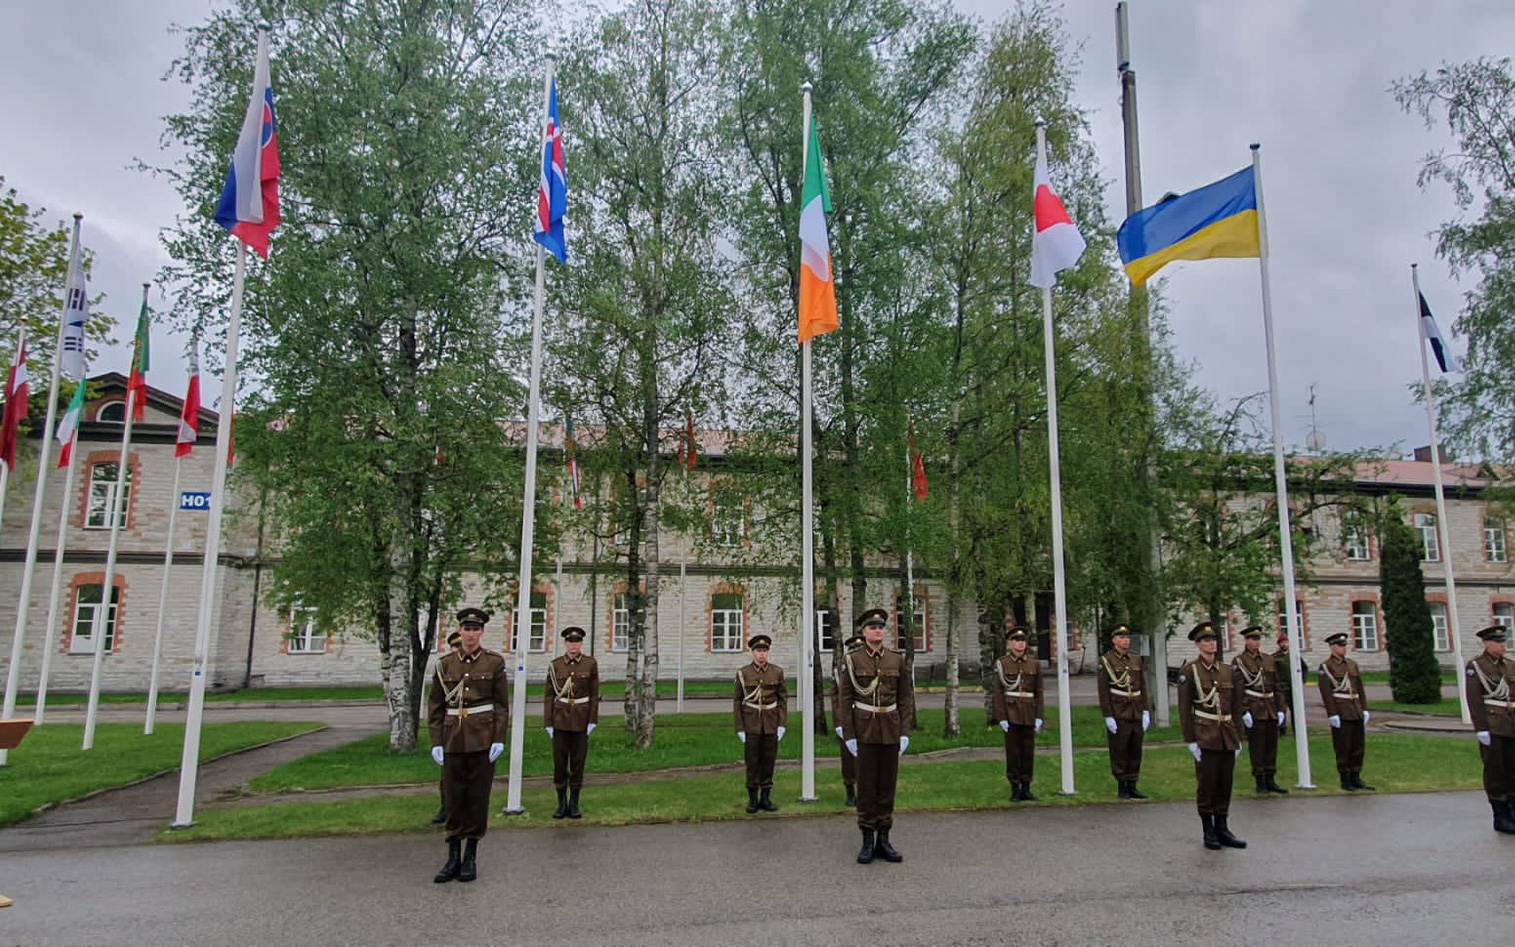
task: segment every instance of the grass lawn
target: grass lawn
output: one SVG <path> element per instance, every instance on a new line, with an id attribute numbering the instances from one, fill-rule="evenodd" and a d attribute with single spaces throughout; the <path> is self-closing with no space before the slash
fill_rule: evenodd
<path id="1" fill-rule="evenodd" d="M 1367 705 L 1370 711 L 1388 711 L 1419 714 L 1446 715 L 1456 717 L 1460 716 L 1461 711 L 1459 699 L 1455 698 L 1444 698 L 1435 703 L 1427 704 L 1413 704 L 1394 701 L 1369 701 Z"/>
<path id="2" fill-rule="evenodd" d="M 1390 676 L 1388 671 L 1368 671 L 1361 674 L 1364 683 L 1375 683 L 1384 684 L 1389 683 Z M 1460 677 L 1456 674 L 1443 669 L 1442 676 L 1442 682 L 1443 686 L 1460 683 Z M 1315 672 L 1319 662 L 1317 661 L 1311 665 L 1311 673 L 1308 678 L 1308 682 L 1312 684 L 1315 682 Z"/>
<path id="3" fill-rule="evenodd" d="M 334 802 L 301 802 L 202 810 L 193 828 L 164 832 L 164 840 L 266 838 L 437 831 L 427 824 L 437 805 L 434 792 L 408 797 L 384 797 Z M 749 818 L 740 774 L 730 774 L 586 789 L 582 824 L 612 825 Z M 1398 792 L 1471 789 L 1481 786 L 1479 757 L 1464 744 L 1432 737 L 1375 735 L 1369 739 L 1365 777 L 1382 791 Z M 902 766 L 897 800 L 900 811 L 1012 808 L 1001 762 L 975 761 Z M 1105 752 L 1087 751 L 1074 755 L 1077 796 L 1059 796 L 1061 780 L 1058 758 L 1039 758 L 1033 790 L 1045 806 L 1117 802 Z M 1330 768 L 1331 748 L 1328 736 L 1310 740 L 1318 790 L 1311 793 L 1259 799 L 1250 791 L 1250 772 L 1245 754 L 1238 762 L 1235 799 L 1239 835 L 1264 831 L 1266 820 L 1285 811 L 1263 813 L 1256 806 L 1285 806 L 1302 795 L 1342 795 Z M 1140 787 L 1155 800 L 1192 800 L 1195 786 L 1192 760 L 1184 747 L 1161 747 L 1147 752 Z M 800 773 L 781 770 L 776 774 L 775 801 L 782 807 L 778 817 L 844 812 L 840 782 L 831 772 L 818 782 L 819 804 L 798 804 Z M 558 827 L 549 817 L 556 801 L 550 789 L 527 790 L 522 797 L 528 814 L 517 817 L 492 816 L 492 828 Z M 1280 753 L 1279 781 L 1288 788 L 1296 781 L 1293 752 Z M 503 805 L 503 783 L 497 783 L 493 806 Z M 900 824 L 908 836 L 908 818 Z"/>
<path id="4" fill-rule="evenodd" d="M 49 724 L 31 729 L 18 748 L 10 752 L 8 765 L 0 770 L 0 827 L 20 821 L 41 805 L 79 798 L 96 789 L 125 784 L 179 766 L 183 747 L 183 724 L 158 723 L 152 736 L 143 735 L 141 724 L 103 723 L 97 725 L 95 747 L 87 752 L 80 749 L 84 726 L 72 724 Z M 318 728 L 318 724 L 279 722 L 206 723 L 202 729 L 201 760 Z"/>
<path id="5" fill-rule="evenodd" d="M 607 716 L 591 738 L 590 767 L 597 772 L 631 772 L 740 761 L 742 752 L 729 714 L 660 714 L 653 748 L 639 751 L 621 725 L 621 718 Z M 427 782 L 437 779 L 437 770 L 425 745 L 412 754 L 393 754 L 387 749 L 387 734 L 379 735 L 296 760 L 254 778 L 251 789 L 261 792 Z M 942 737 L 943 710 L 921 710 L 919 716 L 920 727 L 912 738 L 911 753 L 970 746 L 999 747 L 1004 743 L 1000 731 L 984 726 L 984 712 L 975 708 L 962 711 L 963 736 L 950 739 Z M 544 730 L 533 722 L 527 727 L 523 758 L 523 776 L 545 775 L 551 772 L 550 741 Z M 1073 712 L 1075 746 L 1104 747 L 1106 733 L 1097 707 L 1074 707 Z M 780 758 L 799 759 L 802 751 L 798 732 L 791 731 L 780 746 Z M 1037 742 L 1045 747 L 1057 744 L 1056 711 L 1048 710 L 1049 718 Z M 817 755 L 826 756 L 840 752 L 834 737 L 817 738 Z M 1149 731 L 1148 738 L 1152 742 L 1178 740 L 1177 727 Z M 797 728 L 798 715 L 790 719 Z"/>

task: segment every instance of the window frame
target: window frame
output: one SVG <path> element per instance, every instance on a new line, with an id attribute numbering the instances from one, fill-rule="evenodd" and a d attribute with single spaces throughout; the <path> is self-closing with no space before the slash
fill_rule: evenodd
<path id="1" fill-rule="evenodd" d="M 1437 652 L 1450 652 L 1452 648 L 1450 633 L 1449 613 L 1445 602 L 1437 601 L 1427 602 L 1433 622 L 1433 650 Z"/>
<path id="2" fill-rule="evenodd" d="M 89 465 L 89 481 L 86 487 L 85 514 L 82 528 L 88 530 L 111 530 L 108 513 L 115 490 L 120 460 L 96 460 Z M 122 496 L 116 504 L 120 528 L 127 528 L 133 487 L 132 466 L 128 460 Z M 106 477 L 97 476 L 97 472 L 106 467 L 114 467 Z"/>
<path id="3" fill-rule="evenodd" d="M 297 601 L 291 604 L 288 614 L 289 630 L 285 637 L 287 644 L 285 653 L 300 655 L 323 654 L 327 652 L 330 635 L 320 629 L 318 610 L 313 606 L 309 606 Z"/>
<path id="4" fill-rule="evenodd" d="M 69 653 L 94 655 L 95 651 L 94 624 L 97 614 L 103 603 L 103 584 L 98 582 L 80 584 L 76 587 L 72 628 L 69 644 Z M 114 583 L 112 590 L 111 603 L 107 618 L 105 633 L 106 654 L 112 654 L 115 649 L 119 622 L 122 586 Z M 90 589 L 99 590 L 101 601 L 89 602 L 84 601 L 85 593 Z M 87 608 L 91 619 L 88 623 L 83 620 Z M 89 628 L 89 634 L 81 634 L 80 628 Z M 89 647 L 80 647 L 81 641 L 88 643 Z"/>
<path id="5" fill-rule="evenodd" d="M 711 653 L 741 653 L 745 648 L 746 638 L 745 615 L 746 598 L 742 592 L 713 592 L 711 600 L 709 626 L 710 640 Z M 719 601 L 727 597 L 734 599 L 736 607 L 722 607 Z"/>
<path id="6" fill-rule="evenodd" d="M 916 654 L 928 653 L 929 649 L 928 623 L 929 615 L 929 599 L 925 594 L 923 589 L 917 588 L 914 593 L 915 604 L 914 615 L 916 619 L 911 650 Z M 903 651 L 903 644 L 900 631 L 904 615 L 902 605 L 904 594 L 902 589 L 895 597 L 892 631 L 895 648 Z"/>
<path id="7" fill-rule="evenodd" d="M 1367 653 L 1377 653 L 1381 647 L 1381 633 L 1379 627 L 1377 603 L 1369 599 L 1358 599 L 1351 602 L 1352 650 Z M 1367 606 L 1367 611 L 1361 611 L 1358 606 Z M 1365 630 L 1371 632 L 1371 637 L 1365 634 Z M 1367 619 L 1366 623 L 1359 619 Z"/>
<path id="8" fill-rule="evenodd" d="M 1418 512 L 1413 514 L 1412 523 L 1419 536 L 1421 548 L 1421 562 L 1442 562 L 1440 545 L 1439 524 L 1435 514 L 1427 512 Z"/>
<path id="9" fill-rule="evenodd" d="M 1515 603 L 1505 602 L 1492 602 L 1491 607 L 1491 624 L 1498 624 L 1508 629 L 1515 629 Z"/>
<path id="10" fill-rule="evenodd" d="M 833 652 L 845 639 L 840 633 L 840 621 L 831 622 L 832 612 L 825 608 L 817 608 L 814 612 L 815 620 L 813 629 L 820 643 L 819 647 L 822 652 Z"/>
<path id="11" fill-rule="evenodd" d="M 1344 559 L 1349 562 L 1372 562 L 1372 551 L 1370 535 L 1367 524 L 1361 514 L 1351 513 L 1343 517 L 1342 530 L 1342 543 Z"/>
<path id="12" fill-rule="evenodd" d="M 714 546 L 727 549 L 738 548 L 747 540 L 747 505 L 745 496 L 728 489 L 718 489 L 712 492 L 710 528 L 711 541 Z"/>
<path id="13" fill-rule="evenodd" d="M 1501 564 L 1509 562 L 1507 539 L 1504 518 L 1486 515 L 1484 516 L 1483 533 L 1483 542 L 1486 561 Z"/>

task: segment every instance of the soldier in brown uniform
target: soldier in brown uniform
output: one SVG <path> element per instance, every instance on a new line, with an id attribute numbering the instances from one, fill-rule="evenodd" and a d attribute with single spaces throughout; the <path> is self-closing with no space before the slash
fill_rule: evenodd
<path id="1" fill-rule="evenodd" d="M 856 861 L 864 865 L 879 857 L 894 863 L 904 858 L 890 843 L 899 761 L 909 744 L 909 734 L 916 723 L 912 676 L 902 654 L 883 646 L 888 614 L 881 608 L 866 610 L 856 621 L 863 628 L 864 644 L 846 655 L 840 683 L 839 718 L 847 748 L 857 757 L 858 823 L 864 839 Z"/>
<path id="2" fill-rule="evenodd" d="M 462 646 L 459 652 L 443 656 L 437 664 L 436 679 L 429 698 L 428 719 L 432 758 L 443 768 L 443 782 L 446 800 L 449 859 L 433 880 L 439 883 L 456 879 L 465 882 L 476 879 L 476 845 L 486 832 L 491 785 L 495 774 L 495 763 L 504 750 L 504 738 L 509 728 L 508 699 L 505 658 L 479 646 L 490 613 L 470 606 L 457 613 Z M 466 847 L 460 855 L 460 847 L 466 839 Z"/>
<path id="3" fill-rule="evenodd" d="M 841 773 L 846 793 L 845 806 L 852 807 L 857 804 L 856 785 L 856 761 L 854 755 L 848 750 L 843 737 L 843 729 L 840 725 L 840 680 L 842 672 L 842 661 L 840 657 L 834 663 L 833 671 L 834 685 L 832 703 L 832 714 L 841 760 Z M 843 656 L 863 643 L 863 635 L 854 633 L 843 644 Z"/>
<path id="4" fill-rule="evenodd" d="M 1197 782 L 1196 803 L 1203 827 L 1205 848 L 1214 850 L 1224 847 L 1245 848 L 1247 843 L 1233 835 L 1227 826 L 1235 762 L 1242 746 L 1236 720 L 1241 714 L 1241 689 L 1235 685 L 1232 669 L 1218 660 L 1218 636 L 1211 622 L 1201 622 L 1190 631 L 1189 640 L 1195 641 L 1200 656 L 1182 666 L 1178 680 L 1178 707 L 1183 736 L 1194 759 Z"/>
<path id="5" fill-rule="evenodd" d="M 1484 652 L 1467 663 L 1465 682 L 1466 696 L 1482 759 L 1484 787 L 1493 812 L 1493 828 L 1500 833 L 1515 834 L 1515 663 L 1506 658 L 1506 629 L 1500 625 L 1492 625 L 1476 633 L 1484 643 Z"/>
<path id="6" fill-rule="evenodd" d="M 784 675 L 781 668 L 769 662 L 771 639 L 768 635 L 758 634 L 749 639 L 748 646 L 754 660 L 736 672 L 733 708 L 738 737 L 744 745 L 746 768 L 746 783 L 749 799 L 747 813 L 778 811 L 771 799 L 777 748 L 787 729 L 787 695 Z"/>
<path id="7" fill-rule="evenodd" d="M 552 818 L 581 818 L 579 803 L 588 748 L 588 737 L 597 728 L 600 698 L 600 682 L 595 657 L 583 655 L 583 643 L 586 633 L 580 626 L 564 628 L 561 636 L 565 644 L 565 654 L 554 659 L 549 665 L 544 693 L 544 726 L 552 741 L 554 777 L 558 806 Z"/>
<path id="8" fill-rule="evenodd" d="M 1293 658 L 1287 633 L 1282 631 L 1277 637 L 1277 649 L 1273 656 L 1277 677 L 1277 707 L 1284 716 L 1281 720 L 1279 728 L 1280 736 L 1286 735 L 1288 728 L 1287 717 L 1293 714 L 1293 694 L 1290 662 Z M 1304 673 L 1308 669 L 1301 663 L 1301 680 L 1305 680 Z"/>
<path id="9" fill-rule="evenodd" d="M 1039 659 L 1028 654 L 1028 638 L 1026 629 L 1007 618 L 1007 653 L 996 662 L 993 680 L 993 718 L 1004 734 L 1007 779 L 1011 786 L 1011 802 L 1037 800 L 1030 790 L 1035 756 L 1035 738 L 1042 728 L 1044 711 L 1044 693 Z"/>
<path id="10" fill-rule="evenodd" d="M 1110 632 L 1111 650 L 1101 657 L 1097 675 L 1097 685 L 1100 708 L 1107 731 L 1112 773 L 1118 785 L 1118 797 L 1125 799 L 1143 799 L 1147 798 L 1137 787 L 1142 759 L 1144 736 L 1151 720 L 1143 689 L 1143 669 L 1140 657 L 1130 651 L 1130 629 L 1122 623 Z"/>
<path id="11" fill-rule="evenodd" d="M 1332 654 L 1320 665 L 1318 679 L 1321 696 L 1330 725 L 1341 788 L 1348 791 L 1375 789 L 1361 780 L 1365 746 L 1365 728 L 1371 716 L 1365 705 L 1365 694 L 1359 667 L 1355 661 L 1346 657 L 1348 636 L 1344 631 L 1329 635 L 1326 639 Z"/>
<path id="12" fill-rule="evenodd" d="M 1254 625 L 1243 629 L 1244 650 L 1233 659 L 1232 667 L 1242 694 L 1242 725 L 1245 729 L 1256 790 L 1259 794 L 1273 793 L 1288 794 L 1276 781 L 1278 741 L 1283 715 L 1278 699 L 1278 672 L 1273 657 L 1261 652 L 1262 628 Z"/>
<path id="13" fill-rule="evenodd" d="M 437 813 L 431 821 L 433 825 L 441 825 L 446 823 L 446 791 L 445 782 L 439 778 L 440 807 Z M 450 653 L 457 653 L 461 648 L 461 637 L 458 631 L 454 630 L 445 638 Z"/>

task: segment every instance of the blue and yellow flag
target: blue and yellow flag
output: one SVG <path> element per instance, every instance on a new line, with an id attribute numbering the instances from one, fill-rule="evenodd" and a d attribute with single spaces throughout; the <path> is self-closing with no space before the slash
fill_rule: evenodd
<path id="1" fill-rule="evenodd" d="M 1214 258 L 1248 258 L 1261 256 L 1258 226 L 1254 169 L 1249 167 L 1217 182 L 1182 195 L 1169 197 L 1128 217 L 1118 230 L 1118 249 L 1133 286 L 1141 286 L 1162 267 L 1175 260 L 1200 260 Z"/>

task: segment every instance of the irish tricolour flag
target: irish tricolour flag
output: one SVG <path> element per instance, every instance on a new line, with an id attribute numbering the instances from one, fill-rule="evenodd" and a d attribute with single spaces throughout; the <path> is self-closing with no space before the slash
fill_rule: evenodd
<path id="1" fill-rule="evenodd" d="M 798 307 L 799 315 L 798 340 L 802 344 L 815 336 L 833 331 L 839 328 L 826 216 L 832 209 L 826 181 L 817 126 L 812 122 L 807 143 L 800 219 L 801 263 Z"/>

